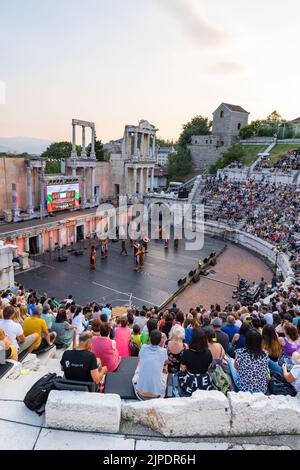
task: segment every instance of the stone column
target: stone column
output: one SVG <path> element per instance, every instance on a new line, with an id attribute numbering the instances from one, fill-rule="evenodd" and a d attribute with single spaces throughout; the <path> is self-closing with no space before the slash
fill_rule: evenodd
<path id="1" fill-rule="evenodd" d="M 92 167 L 91 170 L 91 202 L 93 206 L 96 204 L 95 197 L 95 168 Z"/>
<path id="2" fill-rule="evenodd" d="M 29 236 L 27 235 L 25 235 L 25 252 L 28 252 L 28 254 L 30 250 L 29 241 Z"/>
<path id="3" fill-rule="evenodd" d="M 86 206 L 86 191 L 87 193 L 86 188 L 87 190 L 86 185 L 86 175 L 85 168 L 83 168 L 83 175 L 82 179 L 83 183 L 83 190 L 82 207 L 85 208 Z"/>
<path id="4" fill-rule="evenodd" d="M 40 248 L 40 254 L 43 254 L 45 250 L 44 241 L 44 233 L 41 233 L 39 236 L 40 240 L 40 244 L 39 242 Z"/>
<path id="5" fill-rule="evenodd" d="M 145 134 L 143 132 L 141 135 L 141 158 L 145 158 L 144 147 L 144 138 Z"/>
<path id="6" fill-rule="evenodd" d="M 67 246 L 70 246 L 70 228 L 67 224 L 66 229 L 66 238 Z"/>
<path id="7" fill-rule="evenodd" d="M 27 191 L 28 205 L 27 212 L 29 215 L 33 215 L 34 211 L 33 208 L 32 189 L 32 170 L 30 166 L 28 166 L 27 169 Z"/>
<path id="8" fill-rule="evenodd" d="M 74 124 L 71 126 L 73 127 L 72 138 L 72 148 L 71 157 L 72 159 L 76 159 L 77 158 L 76 141 L 76 125 Z"/>
<path id="9" fill-rule="evenodd" d="M 49 233 L 49 251 L 51 251 L 52 252 L 54 248 L 53 243 L 53 230 L 50 230 Z"/>
<path id="10" fill-rule="evenodd" d="M 147 150 L 146 152 L 148 158 L 150 155 L 150 134 L 147 134 Z"/>
<path id="11" fill-rule="evenodd" d="M 125 172 L 124 189 L 124 195 L 127 195 L 129 186 L 128 181 L 128 167 L 125 163 Z"/>
<path id="12" fill-rule="evenodd" d="M 59 248 L 62 248 L 62 228 L 58 228 L 58 244 Z"/>
<path id="13" fill-rule="evenodd" d="M 134 135 L 134 156 L 137 156 L 137 152 L 138 138 L 138 132 L 135 132 Z"/>
<path id="14" fill-rule="evenodd" d="M 153 135 L 153 139 L 152 150 L 152 155 L 154 159 L 156 156 L 156 137 L 157 136 Z"/>
<path id="15" fill-rule="evenodd" d="M 137 191 L 137 167 L 134 167 L 133 172 L 133 195 L 136 195 Z"/>
<path id="16" fill-rule="evenodd" d="M 87 156 L 86 151 L 86 147 L 85 130 L 85 126 L 82 126 L 82 149 L 81 158 L 86 158 Z"/>
<path id="17" fill-rule="evenodd" d="M 42 219 L 44 215 L 45 205 L 45 176 L 44 172 L 45 168 L 43 165 L 40 171 L 40 216 Z"/>
<path id="18" fill-rule="evenodd" d="M 95 148 L 95 129 L 96 128 L 92 127 L 91 132 L 91 149 L 90 158 L 92 159 L 96 159 Z"/>
<path id="19" fill-rule="evenodd" d="M 152 167 L 151 170 L 151 181 L 150 186 L 151 192 L 153 192 L 154 186 L 154 167 Z"/>
<path id="20" fill-rule="evenodd" d="M 146 190 L 145 190 L 147 194 L 149 187 L 149 167 L 147 167 L 146 170 Z"/>
<path id="21" fill-rule="evenodd" d="M 18 200 L 17 185 L 13 183 L 12 186 L 12 209 L 13 221 L 15 222 L 19 221 L 20 213 L 20 211 L 18 205 Z"/>
<path id="22" fill-rule="evenodd" d="M 72 177 L 75 178 L 77 177 L 77 173 L 75 165 L 72 169 Z"/>
<path id="23" fill-rule="evenodd" d="M 143 173 L 144 169 L 142 166 L 140 169 L 140 179 L 139 192 L 141 195 L 144 194 L 144 180 L 143 175 L 144 177 Z"/>

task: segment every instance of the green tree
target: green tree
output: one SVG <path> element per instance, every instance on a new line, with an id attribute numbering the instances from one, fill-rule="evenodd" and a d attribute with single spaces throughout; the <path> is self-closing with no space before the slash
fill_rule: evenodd
<path id="1" fill-rule="evenodd" d="M 62 142 L 58 142 L 50 144 L 47 149 L 43 152 L 41 156 L 44 158 L 59 159 L 66 159 L 70 157 L 71 156 L 72 148 L 72 142 L 63 141 Z M 79 155 L 81 154 L 82 147 L 80 146 L 76 146 L 78 156 Z"/>
<path id="2" fill-rule="evenodd" d="M 108 155 L 107 151 L 104 150 L 101 140 L 97 140 L 97 136 L 95 131 L 95 149 L 96 159 L 99 161 L 106 161 L 108 157 Z M 87 155 L 90 156 L 91 149 L 91 145 L 90 143 L 87 147 L 86 152 L 87 150 Z"/>
<path id="3" fill-rule="evenodd" d="M 183 129 L 180 135 L 178 142 L 179 146 L 184 148 L 191 143 L 191 137 L 194 135 L 209 135 L 211 132 L 212 122 L 206 117 L 200 116 L 202 115 L 198 115 L 193 118 L 187 123 L 183 125 Z"/>
<path id="4" fill-rule="evenodd" d="M 167 147 L 174 146 L 174 142 L 172 138 L 172 140 L 166 139 L 161 138 L 163 137 L 160 137 L 156 138 L 156 145 L 159 147 Z"/>
<path id="5" fill-rule="evenodd" d="M 192 171 L 192 158 L 190 150 L 179 146 L 177 146 L 176 153 L 170 155 L 168 165 L 168 170 L 169 180 L 181 181 L 183 177 L 187 174 Z"/>
<path id="6" fill-rule="evenodd" d="M 224 152 L 218 160 L 216 164 L 211 166 L 209 170 L 211 172 L 209 173 L 216 173 L 218 169 L 222 169 L 234 162 L 238 162 L 242 160 L 245 155 L 245 151 L 243 147 L 239 142 L 235 142 L 226 152 Z"/>
<path id="7" fill-rule="evenodd" d="M 284 122 L 285 120 L 280 114 L 277 110 L 273 110 L 271 114 L 267 116 L 266 121 L 271 123 L 278 124 Z"/>

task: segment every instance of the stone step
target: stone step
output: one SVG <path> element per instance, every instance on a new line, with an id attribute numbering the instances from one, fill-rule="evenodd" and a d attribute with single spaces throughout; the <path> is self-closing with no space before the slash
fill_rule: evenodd
<path id="1" fill-rule="evenodd" d="M 54 345 L 54 347 L 44 353 L 41 354 L 37 356 L 37 357 L 41 363 L 42 364 L 47 364 L 48 360 L 54 357 L 55 357 L 56 353 L 56 348 Z"/>

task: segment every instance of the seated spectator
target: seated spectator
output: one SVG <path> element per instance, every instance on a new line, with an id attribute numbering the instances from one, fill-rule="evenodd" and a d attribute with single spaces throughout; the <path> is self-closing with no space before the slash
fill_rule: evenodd
<path id="1" fill-rule="evenodd" d="M 135 343 L 139 350 L 140 350 L 142 346 L 141 337 L 141 333 L 140 326 L 134 323 L 131 338 L 131 343 Z"/>
<path id="2" fill-rule="evenodd" d="M 300 352 L 300 339 L 298 331 L 296 327 L 292 324 L 288 322 L 285 322 L 283 326 L 283 331 L 286 337 L 282 337 L 281 336 L 280 341 L 282 345 L 282 351 L 284 355 L 288 358 L 291 358 L 294 352 Z"/>
<path id="3" fill-rule="evenodd" d="M 172 327 L 169 335 L 169 339 L 166 344 L 167 348 L 168 360 L 168 373 L 175 373 L 179 372 L 182 355 L 185 350 L 188 349 L 188 345 L 184 343 L 185 331 L 183 327 L 177 324 Z"/>
<path id="4" fill-rule="evenodd" d="M 267 388 L 268 355 L 262 348 L 262 336 L 255 330 L 250 328 L 246 335 L 246 341 L 245 348 L 236 350 L 235 360 L 229 357 L 228 364 L 229 370 L 236 386 L 241 391 L 248 391 L 252 393 L 266 393 Z"/>
<path id="5" fill-rule="evenodd" d="M 115 338 L 117 350 L 118 350 L 121 357 L 127 357 L 131 355 L 129 345 L 131 337 L 132 332 L 133 331 L 128 328 L 128 321 L 127 316 L 121 318 L 120 325 L 115 328 Z"/>
<path id="6" fill-rule="evenodd" d="M 157 319 L 155 318 L 150 318 L 148 321 L 141 334 L 141 343 L 144 344 L 150 344 L 150 336 L 152 331 L 155 330 L 159 328 L 159 323 Z M 162 333 L 160 346 L 164 348 L 167 339 L 165 334 L 163 333 Z"/>
<path id="7" fill-rule="evenodd" d="M 284 378 L 287 382 L 292 384 L 298 394 L 300 391 L 300 353 L 298 352 L 294 352 L 292 356 L 293 363 L 295 364 L 290 371 L 290 372 L 287 371 L 287 367 L 284 363 L 282 367 L 283 371 L 283 374 Z"/>
<path id="8" fill-rule="evenodd" d="M 188 349 L 183 352 L 181 361 L 180 370 L 178 378 L 181 389 L 186 393 L 190 395 L 198 389 L 207 390 L 211 387 L 211 383 L 208 371 L 212 364 L 213 359 L 210 351 L 209 351 L 207 338 L 203 329 L 199 328 L 194 328 L 191 342 Z"/>
<path id="9" fill-rule="evenodd" d="M 172 314 L 167 312 L 164 316 L 164 318 L 161 322 L 160 328 L 161 332 L 165 334 L 168 340 L 169 337 L 169 334 L 172 328 L 173 324 L 173 316 Z"/>
<path id="10" fill-rule="evenodd" d="M 101 311 L 99 306 L 97 305 L 96 305 L 93 307 L 92 320 L 100 320 Z"/>
<path id="11" fill-rule="evenodd" d="M 128 328 L 131 330 L 133 330 L 134 321 L 135 319 L 134 320 L 134 315 L 131 313 L 127 313 L 128 324 Z"/>
<path id="12" fill-rule="evenodd" d="M 67 320 L 66 311 L 62 306 L 58 312 L 55 321 L 52 325 L 51 331 L 56 333 L 56 337 L 55 344 L 58 349 L 67 349 L 73 342 L 74 348 L 76 345 L 76 325 L 70 325 Z"/>
<path id="13" fill-rule="evenodd" d="M 82 307 L 78 306 L 75 310 L 75 313 L 73 314 L 72 323 L 76 328 L 76 333 L 80 335 L 85 329 L 86 327 L 86 322 L 85 317 L 82 310 Z"/>
<path id="14" fill-rule="evenodd" d="M 0 320 L 0 327 L 7 335 L 11 343 L 17 350 L 19 354 L 24 351 L 32 352 L 39 337 L 38 333 L 34 333 L 26 337 L 25 337 L 23 329 L 21 325 L 15 322 L 11 319 L 14 317 L 14 307 L 7 305 L 3 310 L 3 320 Z"/>
<path id="15" fill-rule="evenodd" d="M 135 324 L 139 325 L 139 326 L 141 330 L 142 331 L 146 324 L 147 323 L 146 312 L 145 310 L 141 310 L 140 312 L 136 313 L 135 320 Z"/>
<path id="16" fill-rule="evenodd" d="M 68 350 L 64 352 L 60 363 L 66 379 L 70 380 L 86 382 L 93 382 L 97 385 L 99 385 L 103 379 L 104 375 L 107 373 L 107 369 L 98 364 L 96 357 L 91 351 L 92 347 L 92 334 L 89 332 L 84 332 L 79 337 L 79 343 L 75 350 Z"/>
<path id="17" fill-rule="evenodd" d="M 53 314 L 51 313 L 51 309 L 49 304 L 44 304 L 43 307 L 42 316 L 41 314 L 41 319 L 45 320 L 48 330 L 51 331 L 52 325 L 55 320 L 55 318 Z"/>
<path id="18" fill-rule="evenodd" d="M 49 333 L 45 320 L 41 319 L 42 307 L 36 307 L 33 312 L 31 317 L 28 317 L 24 320 L 23 325 L 24 334 L 26 337 L 31 335 L 35 333 L 38 334 L 38 338 L 34 345 L 33 352 L 38 352 L 42 351 L 49 346 L 53 345 L 56 338 L 56 332 Z"/>
<path id="19" fill-rule="evenodd" d="M 211 324 L 215 332 L 216 337 L 218 342 L 219 343 L 223 346 L 225 353 L 228 354 L 229 344 L 229 335 L 221 330 L 222 324 L 222 319 L 218 317 L 217 317 L 213 319 Z"/>
<path id="20" fill-rule="evenodd" d="M 111 305 L 110 304 L 106 304 L 102 309 L 102 314 L 106 314 L 107 316 L 107 321 L 110 321 L 112 313 Z"/>
<path id="21" fill-rule="evenodd" d="M 192 317 L 191 319 L 186 321 L 185 324 L 186 325 L 185 330 L 185 337 L 184 342 L 188 345 L 189 345 L 192 339 L 193 333 L 195 328 L 199 328 L 200 325 L 197 319 L 195 319 Z"/>
<path id="22" fill-rule="evenodd" d="M 93 332 L 99 332 L 101 336 L 93 335 L 92 342 L 92 347 L 91 349 L 94 354 L 100 361 L 102 365 L 106 366 L 108 372 L 114 372 L 118 367 L 120 363 L 121 359 L 118 349 L 116 347 L 116 342 L 109 337 L 110 333 L 111 327 L 110 323 L 103 323 L 99 320 L 94 320 L 91 327 Z"/>
<path id="23" fill-rule="evenodd" d="M 282 368 L 278 365 L 278 361 L 281 355 L 282 351 L 282 346 L 274 326 L 268 324 L 264 326 L 262 333 L 262 349 L 267 353 L 269 357 L 268 366 L 271 372 L 278 373 L 276 374 L 282 375 Z"/>
<path id="24" fill-rule="evenodd" d="M 164 398 L 166 393 L 166 389 L 168 372 L 167 351 L 159 346 L 162 340 L 162 333 L 156 329 L 150 333 L 150 344 L 148 345 L 144 344 L 140 350 L 139 363 L 133 378 L 133 384 L 137 398 L 141 400 L 144 400 L 156 398 Z"/>
<path id="25" fill-rule="evenodd" d="M 204 329 L 208 342 L 208 348 L 212 355 L 212 356 L 214 363 L 226 368 L 227 364 L 226 354 L 224 349 L 222 345 L 221 344 L 217 342 L 217 338 L 215 334 L 215 332 L 212 327 L 209 327 Z"/>
<path id="26" fill-rule="evenodd" d="M 17 361 L 18 359 L 17 348 L 12 345 L 7 334 L 0 327 L 0 345 L 5 351 L 5 360 L 9 359 Z"/>
<path id="27" fill-rule="evenodd" d="M 231 343 L 233 338 L 236 333 L 239 333 L 239 329 L 235 324 L 235 317 L 232 315 L 228 315 L 226 324 L 222 326 L 221 331 L 222 331 L 228 335 L 230 343 Z"/>
<path id="28" fill-rule="evenodd" d="M 232 346 L 234 350 L 240 349 L 245 347 L 246 339 L 246 335 L 249 330 L 250 327 L 248 323 L 247 322 L 243 322 L 241 326 L 239 331 L 240 332 L 235 334 L 232 340 Z"/>

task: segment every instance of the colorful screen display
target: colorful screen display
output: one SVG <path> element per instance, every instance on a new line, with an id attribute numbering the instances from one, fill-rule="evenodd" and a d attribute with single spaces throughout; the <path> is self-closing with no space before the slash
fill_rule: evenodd
<path id="1" fill-rule="evenodd" d="M 70 183 L 72 184 L 55 185 L 51 185 L 47 186 L 47 211 L 50 213 L 59 211 L 75 209 L 80 207 L 79 194 L 79 183 Z"/>

